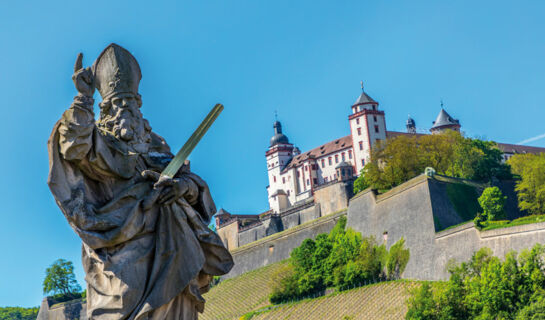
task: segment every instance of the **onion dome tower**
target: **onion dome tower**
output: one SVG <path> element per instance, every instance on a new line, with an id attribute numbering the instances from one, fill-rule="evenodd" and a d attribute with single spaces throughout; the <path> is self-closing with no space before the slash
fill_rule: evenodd
<path id="1" fill-rule="evenodd" d="M 275 121 L 273 125 L 274 130 L 274 134 L 272 138 L 270 140 L 270 146 L 272 147 L 278 144 L 289 144 L 289 140 L 287 136 L 282 133 L 282 126 L 280 122 L 279 121 Z"/>
<path id="2" fill-rule="evenodd" d="M 410 117 L 410 114 L 406 122 L 407 133 L 414 134 L 416 133 L 416 128 L 415 121 L 414 119 Z"/>
<path id="3" fill-rule="evenodd" d="M 433 134 L 440 133 L 448 129 L 453 130 L 459 132 L 461 127 L 459 120 L 453 118 L 445 111 L 443 107 L 443 103 L 441 103 L 441 110 L 433 124 L 432 128 L 429 131 Z"/>
<path id="4" fill-rule="evenodd" d="M 273 123 L 274 133 L 270 140 L 270 145 L 266 153 L 267 168 L 268 170 L 269 185 L 267 188 L 269 196 L 269 202 L 270 208 L 277 212 L 286 205 L 287 198 L 290 194 L 285 191 L 291 189 L 287 184 L 285 184 L 287 177 L 283 171 L 290 162 L 293 157 L 295 152 L 293 144 L 290 143 L 288 138 L 282 131 L 282 124 L 277 120 Z"/>

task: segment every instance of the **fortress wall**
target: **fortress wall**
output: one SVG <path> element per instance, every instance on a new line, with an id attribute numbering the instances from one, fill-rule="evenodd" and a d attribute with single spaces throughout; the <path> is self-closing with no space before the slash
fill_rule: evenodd
<path id="1" fill-rule="evenodd" d="M 299 216 L 300 224 L 304 224 L 305 223 L 316 219 L 322 216 L 321 208 L 321 204 L 315 204 L 315 205 L 309 208 L 304 209 L 299 212 Z"/>
<path id="2" fill-rule="evenodd" d="M 382 195 L 377 196 L 370 190 L 362 192 L 351 199 L 347 215 L 347 226 L 361 232 L 363 236 L 375 236 L 379 242 L 384 241 L 383 233 L 387 231 L 387 239 L 386 243 L 388 247 L 403 237 L 410 252 L 410 259 L 402 277 L 424 280 L 447 280 L 449 275 L 446 269 L 449 260 L 453 259 L 458 262 L 468 261 L 475 251 L 483 247 L 491 248 L 495 256 L 503 258 L 506 253 L 512 250 L 519 251 L 530 248 L 537 243 L 545 243 L 545 222 L 486 231 L 481 232 L 474 228 L 473 221 L 436 233 L 434 226 L 434 219 L 441 219 L 443 223 L 447 221 L 456 222 L 460 219 L 449 200 L 446 190 L 447 179 L 436 179 L 420 176 L 401 185 Z"/>
<path id="3" fill-rule="evenodd" d="M 352 195 L 352 183 L 346 182 L 339 182 L 321 187 L 316 188 L 314 193 L 314 197 L 315 203 L 320 203 L 322 215 L 326 215 L 347 208 L 348 206 L 349 199 Z"/>
<path id="4" fill-rule="evenodd" d="M 71 301 L 61 304 L 53 306 L 53 308 L 50 308 L 50 304 L 48 298 L 44 298 L 40 307 L 39 314 L 38 312 L 37 320 L 83 320 L 87 319 L 86 312 L 86 304 L 81 301 L 83 300 L 75 300 Z"/>
<path id="5" fill-rule="evenodd" d="M 346 214 L 346 210 L 321 217 L 298 226 L 272 235 L 231 251 L 235 264 L 229 274 L 222 277 L 225 278 L 230 278 L 266 265 L 283 260 L 289 257 L 291 250 L 300 245 L 302 241 L 308 238 L 314 238 L 321 233 L 328 233 L 334 226 L 340 217 Z"/>
<path id="6" fill-rule="evenodd" d="M 238 232 L 238 245 L 239 247 L 255 241 L 265 237 L 266 235 L 266 227 L 264 224 L 260 224 L 260 225 L 241 231 Z"/>
<path id="7" fill-rule="evenodd" d="M 235 219 L 232 222 L 222 226 L 222 227 L 217 229 L 217 232 L 220 237 L 224 243 L 224 244 L 228 250 L 231 250 L 238 247 L 239 246 L 238 241 L 238 223 Z"/>
<path id="8" fill-rule="evenodd" d="M 370 190 L 362 192 L 351 199 L 348 209 L 347 227 L 351 227 L 357 231 L 361 232 L 363 236 L 375 236 L 379 243 L 384 241 L 384 233 L 387 232 L 386 246 L 389 247 L 403 237 L 406 245 L 410 250 L 410 258 L 403 277 L 425 279 L 432 277 L 430 263 L 433 258 L 433 244 L 435 233 L 428 180 L 426 176 L 420 176 L 382 195 L 377 196 Z"/>
<path id="9" fill-rule="evenodd" d="M 515 251 L 519 252 L 525 249 L 529 249 L 538 243 L 545 244 L 545 222 L 511 227 L 485 231 L 481 232 L 474 228 L 473 221 L 452 229 L 437 233 L 434 242 L 434 257 L 432 266 L 433 274 L 432 280 L 447 279 L 449 275 L 445 268 L 449 259 L 453 259 L 457 262 L 468 261 L 474 252 L 484 247 L 490 248 L 494 255 L 502 258 L 510 251 Z"/>
<path id="10" fill-rule="evenodd" d="M 284 231 L 285 230 L 290 229 L 301 224 L 300 219 L 300 211 L 296 211 L 283 216 L 282 214 L 281 219 Z M 310 207 L 313 208 L 314 206 Z"/>

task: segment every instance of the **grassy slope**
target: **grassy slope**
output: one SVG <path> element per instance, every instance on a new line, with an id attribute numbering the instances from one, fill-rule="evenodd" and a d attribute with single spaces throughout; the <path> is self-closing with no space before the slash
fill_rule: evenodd
<path id="1" fill-rule="evenodd" d="M 268 297 L 270 290 L 268 286 L 268 282 L 273 273 L 285 262 L 280 262 L 263 267 L 243 274 L 237 277 L 223 281 L 203 296 L 206 300 L 205 311 L 198 319 L 218 320 L 225 319 L 236 319 L 249 312 L 265 306 L 269 304 Z"/>
<path id="2" fill-rule="evenodd" d="M 482 231 L 489 230 L 511 227 L 521 225 L 536 223 L 545 222 L 545 215 L 530 215 L 532 216 L 527 216 L 516 219 L 511 221 L 507 220 L 493 221 L 487 221 L 488 225 Z"/>
<path id="3" fill-rule="evenodd" d="M 281 266 L 284 262 L 274 264 L 255 270 L 225 281 L 213 288 L 204 296 L 207 301 L 204 313 L 198 319 L 237 319 L 254 311 L 263 311 L 254 313 L 252 320 L 267 319 L 342 319 L 346 316 L 353 317 L 348 319 L 403 319 L 406 309 L 405 301 L 408 296 L 407 289 L 416 286 L 416 282 L 400 281 L 382 283 L 363 287 L 314 299 L 309 299 L 290 304 L 285 304 L 269 308 L 268 296 L 270 292 L 268 284 L 271 275 Z"/>

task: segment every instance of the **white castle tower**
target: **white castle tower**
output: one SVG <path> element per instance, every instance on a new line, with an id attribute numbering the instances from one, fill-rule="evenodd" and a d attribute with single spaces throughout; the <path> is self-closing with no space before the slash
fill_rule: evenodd
<path id="1" fill-rule="evenodd" d="M 270 208 L 277 212 L 284 208 L 290 206 L 289 198 L 294 196 L 298 190 L 294 190 L 294 183 L 295 179 L 286 173 L 282 172 L 293 156 L 294 150 L 293 144 L 289 143 L 288 137 L 282 133 L 282 127 L 280 121 L 275 121 L 273 126 L 274 130 L 274 134 L 270 141 L 270 146 L 266 154 L 268 172 L 269 184 L 267 188 Z"/>
<path id="2" fill-rule="evenodd" d="M 360 173 L 364 166 L 369 160 L 372 147 L 377 143 L 386 139 L 386 130 L 385 115 L 384 111 L 379 111 L 378 108 L 379 103 L 365 93 L 362 82 L 362 92 L 356 101 L 352 106 L 352 113 L 349 117 L 350 128 L 355 158 L 355 164 L 356 174 Z"/>

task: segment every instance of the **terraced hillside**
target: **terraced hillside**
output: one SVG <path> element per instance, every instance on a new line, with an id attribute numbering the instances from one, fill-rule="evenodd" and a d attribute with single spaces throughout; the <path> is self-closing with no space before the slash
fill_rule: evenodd
<path id="1" fill-rule="evenodd" d="M 306 320 L 325 319 L 354 320 L 358 319 L 381 320 L 394 320 L 404 319 L 407 309 L 405 302 L 408 296 L 408 289 L 418 285 L 413 282 L 397 281 L 376 284 L 350 290 L 314 299 L 308 299 L 295 303 L 282 305 L 278 307 L 270 309 L 262 313 L 257 313 L 253 315 L 252 320 L 279 319 L 291 319 Z"/>
<path id="2" fill-rule="evenodd" d="M 198 319 L 210 320 L 239 319 L 242 315 L 270 304 L 268 298 L 270 291 L 268 286 L 268 282 L 273 273 L 286 262 L 279 262 L 243 274 L 234 278 L 223 281 L 203 296 L 206 300 L 205 311 Z"/>
<path id="3" fill-rule="evenodd" d="M 270 277 L 283 263 L 276 263 L 225 281 L 213 288 L 204 296 L 207 301 L 205 311 L 199 319 L 213 320 L 230 319 L 239 319 L 246 314 L 245 319 L 259 320 L 264 319 L 341 319 L 371 319 L 375 320 L 398 319 L 403 319 L 407 310 L 405 302 L 408 296 L 408 289 L 418 285 L 414 282 L 402 281 L 386 282 L 354 289 L 314 299 L 307 299 L 294 303 L 272 306 L 268 301 L 269 290 L 268 283 Z"/>

